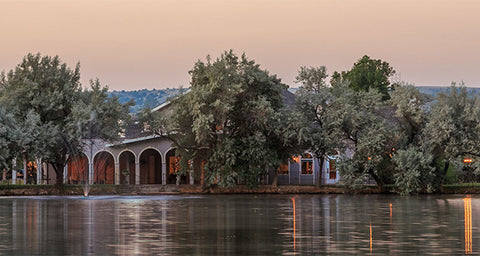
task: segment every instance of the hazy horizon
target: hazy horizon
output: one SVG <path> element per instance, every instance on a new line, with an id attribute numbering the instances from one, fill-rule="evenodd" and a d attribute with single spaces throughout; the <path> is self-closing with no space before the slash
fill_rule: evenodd
<path id="1" fill-rule="evenodd" d="M 1 5 L 0 28 L 2 32 L 0 70 L 8 71 L 16 66 L 27 53 L 41 53 L 47 55 L 57 55 L 72 68 L 79 61 L 81 65 L 82 84 L 88 85 L 88 80 L 98 78 L 112 90 L 163 89 L 189 86 L 189 71 L 198 59 L 204 60 L 207 55 L 218 57 L 223 51 L 232 49 L 238 54 L 245 53 L 251 59 L 292 87 L 298 86 L 293 82 L 300 66 L 326 66 L 329 73 L 350 69 L 355 61 L 365 55 L 388 62 L 399 73 L 395 79 L 421 86 L 449 86 L 452 81 L 459 82 L 463 80 L 468 87 L 480 87 L 480 76 L 477 68 L 480 57 L 480 19 L 476 16 L 480 6 L 480 1 L 470 0 L 449 1 L 445 0 L 317 0 L 230 0 L 164 0 L 160 1 L 148 0 L 133 1 L 121 0 L 80 1 L 74 0 L 2 0 Z"/>

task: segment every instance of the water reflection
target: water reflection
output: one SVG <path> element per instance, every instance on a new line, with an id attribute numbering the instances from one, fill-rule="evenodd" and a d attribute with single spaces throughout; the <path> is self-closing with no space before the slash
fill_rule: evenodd
<path id="1" fill-rule="evenodd" d="M 373 251 L 373 243 L 372 230 L 372 226 L 371 223 L 369 228 L 370 240 L 370 253 L 374 252 Z"/>
<path id="2" fill-rule="evenodd" d="M 296 249 L 296 211 L 295 202 L 295 198 L 293 198 L 295 197 L 291 198 L 293 206 L 293 243 L 294 253 Z"/>
<path id="3" fill-rule="evenodd" d="M 465 254 L 471 254 L 472 252 L 472 210 L 471 199 L 470 195 L 468 195 L 463 199 L 464 205 L 464 211 L 465 241 Z"/>
<path id="4" fill-rule="evenodd" d="M 59 197 L 0 198 L 0 255 L 219 255 L 301 255 L 324 254 L 334 255 L 371 254 L 375 255 L 434 254 L 452 255 L 473 253 L 473 239 L 472 232 L 480 226 L 479 218 L 471 217 L 480 213 L 476 207 L 479 201 L 478 197 L 434 196 L 402 197 L 377 195 L 348 196 L 342 195 L 307 195 L 291 196 L 275 195 L 253 196 L 231 196 L 220 195 L 200 197 L 166 196 L 160 197 L 93 197 L 89 198 Z"/>
<path id="5" fill-rule="evenodd" d="M 390 210 L 390 218 L 392 218 L 393 214 L 392 204 L 390 202 L 389 206 Z"/>

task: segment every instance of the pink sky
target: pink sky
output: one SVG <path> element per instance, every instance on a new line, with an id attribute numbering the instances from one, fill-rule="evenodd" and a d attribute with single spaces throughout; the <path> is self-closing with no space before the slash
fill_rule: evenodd
<path id="1" fill-rule="evenodd" d="M 293 82 L 300 66 L 326 66 L 329 72 L 351 69 L 354 62 L 366 54 L 389 62 L 400 74 L 396 78 L 419 86 L 428 85 L 449 85 L 451 81 L 465 81 L 467 86 L 480 86 L 480 1 L 476 0 L 245 0 L 52 0 L 0 0 L 0 70 L 10 70 L 29 52 L 59 56 L 72 67 L 79 61 L 81 65 L 82 80 L 85 85 L 89 79 L 98 77 L 102 83 L 109 85 L 110 89 L 125 90 L 187 86 L 190 80 L 188 73 L 196 60 L 203 59 L 209 54 L 216 57 L 225 50 L 232 49 L 239 54 L 244 52 L 264 68 L 277 75 L 288 85 L 296 86 Z"/>

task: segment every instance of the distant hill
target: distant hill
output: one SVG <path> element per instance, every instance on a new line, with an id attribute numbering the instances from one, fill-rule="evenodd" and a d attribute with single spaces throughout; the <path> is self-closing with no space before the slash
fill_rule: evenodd
<path id="1" fill-rule="evenodd" d="M 180 93 L 180 89 L 172 89 L 169 88 L 160 90 L 154 89 L 150 90 L 146 89 L 130 91 L 113 91 L 109 92 L 110 94 L 118 97 L 120 102 L 125 103 L 131 100 L 135 102 L 134 106 L 130 108 L 130 113 L 139 113 L 142 109 L 147 108 L 153 108 L 162 104 L 166 102 L 170 98 Z M 430 95 L 434 96 L 441 92 L 445 92 L 451 87 L 429 86 L 417 86 L 420 92 Z M 475 94 L 480 94 L 480 88 L 468 87 L 467 89 L 470 93 Z M 300 88 L 296 87 L 297 88 L 289 88 L 288 90 L 293 93 L 294 93 Z"/>
<path id="2" fill-rule="evenodd" d="M 416 86 L 420 92 L 429 95 L 435 96 L 439 93 L 442 92 L 446 92 L 449 90 L 450 86 Z M 467 91 L 472 94 L 479 94 L 480 92 L 480 88 L 478 87 L 467 87 Z M 291 86 L 288 90 L 293 93 L 295 93 L 299 88 L 297 87 L 293 88 Z"/>
<path id="3" fill-rule="evenodd" d="M 436 96 L 438 93 L 443 92 L 447 92 L 450 88 L 450 86 L 445 86 L 447 87 L 441 86 L 416 86 L 420 92 L 429 95 Z M 480 88 L 476 87 L 467 87 L 467 91 L 472 94 L 479 94 L 480 92 Z"/>
<path id="4" fill-rule="evenodd" d="M 154 89 L 150 90 L 146 89 L 130 91 L 120 90 L 122 91 L 111 91 L 108 93 L 112 96 L 117 96 L 120 103 L 125 103 L 131 100 L 135 102 L 134 106 L 130 108 L 130 113 L 137 113 L 146 108 L 153 108 L 166 102 L 170 98 L 180 93 L 180 89 L 172 89 L 169 88 L 160 90 Z"/>

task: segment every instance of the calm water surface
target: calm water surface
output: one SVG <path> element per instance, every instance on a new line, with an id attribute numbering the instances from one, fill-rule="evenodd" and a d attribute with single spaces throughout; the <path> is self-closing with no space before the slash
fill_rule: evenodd
<path id="1" fill-rule="evenodd" d="M 368 255 L 459 255 L 480 253 L 480 197 L 450 196 L 424 196 L 406 197 L 382 195 L 210 195 L 206 196 L 93 196 L 88 198 L 76 197 L 0 197 L 0 255 L 316 255 L 320 254 L 337 255 L 363 254 Z"/>

